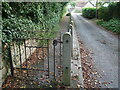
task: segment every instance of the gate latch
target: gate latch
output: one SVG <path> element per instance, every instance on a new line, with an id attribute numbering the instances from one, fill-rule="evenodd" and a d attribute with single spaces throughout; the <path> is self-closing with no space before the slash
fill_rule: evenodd
<path id="1" fill-rule="evenodd" d="M 57 40 L 54 40 L 53 43 L 54 46 L 57 46 L 58 42 Z"/>
<path id="2" fill-rule="evenodd" d="M 56 46 L 57 46 L 58 43 L 64 43 L 58 39 L 59 40 L 53 40 L 53 45 Z"/>

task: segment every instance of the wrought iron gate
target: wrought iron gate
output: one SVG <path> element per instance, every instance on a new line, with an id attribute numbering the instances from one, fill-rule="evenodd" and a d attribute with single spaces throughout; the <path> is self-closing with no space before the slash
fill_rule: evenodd
<path id="1" fill-rule="evenodd" d="M 57 80 L 56 76 L 62 74 L 61 71 L 61 64 L 62 60 L 61 53 L 62 48 L 61 33 L 60 34 L 59 38 L 58 38 L 54 40 L 49 38 L 50 39 L 41 38 L 43 39 L 37 38 L 13 38 L 10 49 L 11 61 L 10 60 L 11 73 L 14 79 L 13 85 L 18 79 L 18 83 L 19 83 L 19 79 L 22 83 L 21 82 L 20 86 L 26 85 L 32 87 L 38 87 L 43 85 L 47 85 L 50 84 L 50 80 L 55 81 Z M 56 47 L 59 47 L 59 51 L 58 48 L 56 51 Z"/>

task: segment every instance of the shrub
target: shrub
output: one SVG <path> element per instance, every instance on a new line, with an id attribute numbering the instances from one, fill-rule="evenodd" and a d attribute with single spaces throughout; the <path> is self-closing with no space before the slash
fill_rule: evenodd
<path id="1" fill-rule="evenodd" d="M 120 20 L 120 2 L 117 2 L 116 6 L 117 4 L 117 18 L 119 18 Z"/>
<path id="2" fill-rule="evenodd" d="M 116 19 L 111 19 L 108 21 L 102 21 L 102 20 L 97 22 L 97 24 L 102 26 L 106 28 L 108 30 L 110 30 L 119 34 L 120 34 L 120 20 Z"/>
<path id="3" fill-rule="evenodd" d="M 0 29 L 2 29 L 2 32 L 0 32 L 0 38 L 2 38 L 2 54 L 3 60 L 10 60 L 9 55 L 8 44 L 9 46 L 11 41 L 12 43 L 12 38 L 24 38 L 28 37 L 37 38 L 53 38 L 55 36 L 54 33 L 53 33 L 58 26 L 60 19 L 63 13 L 64 6 L 66 5 L 66 2 L 61 3 L 55 2 L 21 2 L 2 2 L 2 23 L 0 23 L 1 26 Z M 40 31 L 43 30 L 47 32 L 34 32 L 35 31 Z M 44 42 L 42 41 L 41 45 L 46 44 L 45 40 Z M 23 42 L 20 42 L 20 44 L 23 44 Z M 19 32 L 21 31 L 26 31 L 24 32 Z M 31 31 L 33 31 L 32 32 L 28 32 Z M 9 63 L 7 62 L 6 62 L 7 64 Z M 1 21 L 1 17 L 0 19 Z"/>
<path id="4" fill-rule="evenodd" d="M 77 13 L 81 13 L 82 11 L 77 9 L 73 12 Z"/>
<path id="5" fill-rule="evenodd" d="M 35 25 L 32 21 L 25 18 L 20 18 L 14 17 L 10 19 L 3 19 L 3 34 L 2 32 L 3 40 L 3 44 L 7 42 L 10 42 L 10 38 L 11 40 L 10 36 L 11 37 L 17 38 L 20 37 L 18 38 L 26 36 L 26 38 L 28 34 L 29 35 L 26 31 L 26 33 L 20 32 L 17 31 L 21 31 L 25 30 L 23 31 L 27 30 L 25 31 L 32 30 L 33 30 L 35 26 Z M 11 33 L 9 33 L 5 32 L 7 31 Z"/>
<path id="6" fill-rule="evenodd" d="M 83 8 L 82 11 L 82 15 L 85 17 L 90 19 L 95 18 L 96 10 L 96 8 Z"/>
<path id="7" fill-rule="evenodd" d="M 108 7 L 103 7 L 103 6 L 98 9 L 98 17 L 99 19 L 103 19 L 103 20 L 107 21 L 113 18 L 115 18 L 120 19 L 120 2 L 116 2 L 118 3 L 110 3 Z"/>
<path id="8" fill-rule="evenodd" d="M 112 3 L 108 6 L 109 12 L 109 13 L 111 16 L 111 18 L 119 18 L 120 20 L 120 2 L 116 2 L 118 3 Z"/>
<path id="9" fill-rule="evenodd" d="M 56 27 L 58 24 L 63 13 L 62 14 L 65 4 L 66 6 L 66 2 L 61 3 L 55 2 L 37 2 L 39 3 L 31 2 L 2 2 L 2 14 L 3 30 L 2 28 L 3 34 L 2 33 L 3 40 L 2 38 L 3 43 L 7 43 L 9 41 L 10 43 L 8 32 L 10 31 L 14 31 L 12 32 L 27 30 L 25 31 L 32 30 L 37 30 L 41 31 L 39 30 L 53 31 Z M 20 34 L 22 33 L 12 33 L 13 38 L 22 37 L 20 36 L 27 35 L 27 33 L 24 32 L 24 33 Z M 28 35 L 29 34 L 31 33 L 28 33 Z M 44 36 L 46 36 L 45 34 Z"/>
<path id="10" fill-rule="evenodd" d="M 103 19 L 103 20 L 107 21 L 112 17 L 110 15 L 107 7 L 102 7 L 98 9 L 98 17 L 99 19 Z"/>

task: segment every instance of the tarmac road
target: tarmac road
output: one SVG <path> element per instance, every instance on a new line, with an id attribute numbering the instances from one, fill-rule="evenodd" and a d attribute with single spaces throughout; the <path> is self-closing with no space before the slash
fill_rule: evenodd
<path id="1" fill-rule="evenodd" d="M 87 48 L 92 52 L 91 55 L 93 59 L 94 61 L 95 59 L 95 67 L 100 74 L 102 74 L 102 78 L 98 78 L 99 81 L 100 79 L 100 82 L 109 82 L 111 83 L 106 85 L 108 86 L 102 85 L 102 88 L 109 88 L 107 87 L 114 88 L 118 88 L 118 53 L 120 50 L 118 50 L 118 37 L 114 35 L 109 32 L 102 29 L 96 25 L 91 22 L 91 21 L 84 18 L 78 14 L 73 13 L 72 15 L 75 25 L 75 27 L 77 31 L 77 33 L 80 38 L 80 40 L 82 40 L 86 48 Z"/>

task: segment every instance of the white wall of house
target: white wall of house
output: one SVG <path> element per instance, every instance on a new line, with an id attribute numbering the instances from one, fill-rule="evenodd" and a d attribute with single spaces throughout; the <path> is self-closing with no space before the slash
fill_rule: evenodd
<path id="1" fill-rule="evenodd" d="M 76 5 L 75 9 L 79 10 L 83 9 L 81 7 L 77 7 Z"/>
<path id="2" fill-rule="evenodd" d="M 86 8 L 94 8 L 94 6 L 89 2 L 83 7 Z"/>

